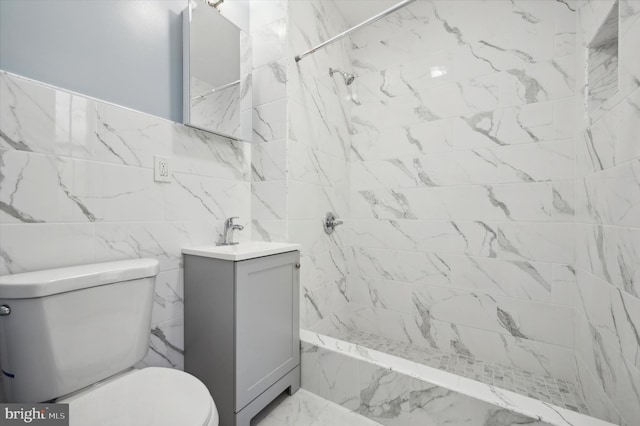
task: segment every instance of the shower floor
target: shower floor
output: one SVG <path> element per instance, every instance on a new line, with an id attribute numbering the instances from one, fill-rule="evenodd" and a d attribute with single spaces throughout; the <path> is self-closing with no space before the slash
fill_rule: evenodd
<path id="1" fill-rule="evenodd" d="M 460 355 L 448 353 L 435 349 L 396 341 L 387 338 L 357 331 L 344 331 L 337 337 L 343 340 L 379 351 L 400 357 L 435 368 L 514 392 L 548 403 L 587 415 L 590 414 L 583 397 L 575 385 L 569 381 L 546 376 L 542 376 L 519 368 L 480 360 Z"/>

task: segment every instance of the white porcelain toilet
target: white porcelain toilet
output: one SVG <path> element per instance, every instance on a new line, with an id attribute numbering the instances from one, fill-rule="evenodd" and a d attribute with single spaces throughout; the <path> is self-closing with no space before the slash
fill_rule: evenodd
<path id="1" fill-rule="evenodd" d="M 146 356 L 149 346 L 151 313 L 158 262 L 152 258 L 80 266 L 10 275 L 0 277 L 0 365 L 7 402 L 37 402 L 52 401 L 70 404 L 70 425 L 167 426 L 218 426 L 218 412 L 209 391 L 201 381 L 187 373 L 175 369 L 150 367 L 138 370 L 132 367 Z"/>

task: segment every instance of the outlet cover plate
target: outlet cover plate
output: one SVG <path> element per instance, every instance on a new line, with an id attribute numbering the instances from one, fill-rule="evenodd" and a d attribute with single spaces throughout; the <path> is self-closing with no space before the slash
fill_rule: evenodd
<path id="1" fill-rule="evenodd" d="M 170 172 L 169 157 L 155 156 L 154 159 L 154 180 L 157 182 L 171 182 L 171 174 Z"/>

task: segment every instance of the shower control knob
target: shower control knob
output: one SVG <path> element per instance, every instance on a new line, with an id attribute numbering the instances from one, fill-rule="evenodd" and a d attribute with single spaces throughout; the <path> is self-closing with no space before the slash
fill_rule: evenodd
<path id="1" fill-rule="evenodd" d="M 10 315 L 11 311 L 11 308 L 7 305 L 1 305 L 0 308 L 0 316 L 6 316 Z"/>
<path id="2" fill-rule="evenodd" d="M 343 224 L 342 220 L 336 218 L 335 214 L 332 212 L 328 212 L 325 216 L 323 223 L 323 225 L 325 233 L 329 235 L 333 233 L 336 227 Z"/>

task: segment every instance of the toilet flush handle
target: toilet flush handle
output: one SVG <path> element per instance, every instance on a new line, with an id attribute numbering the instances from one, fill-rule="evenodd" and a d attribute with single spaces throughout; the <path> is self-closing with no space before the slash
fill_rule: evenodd
<path id="1" fill-rule="evenodd" d="M 0 316 L 5 316 L 10 315 L 11 311 L 10 307 L 7 305 L 1 305 L 0 308 Z"/>

